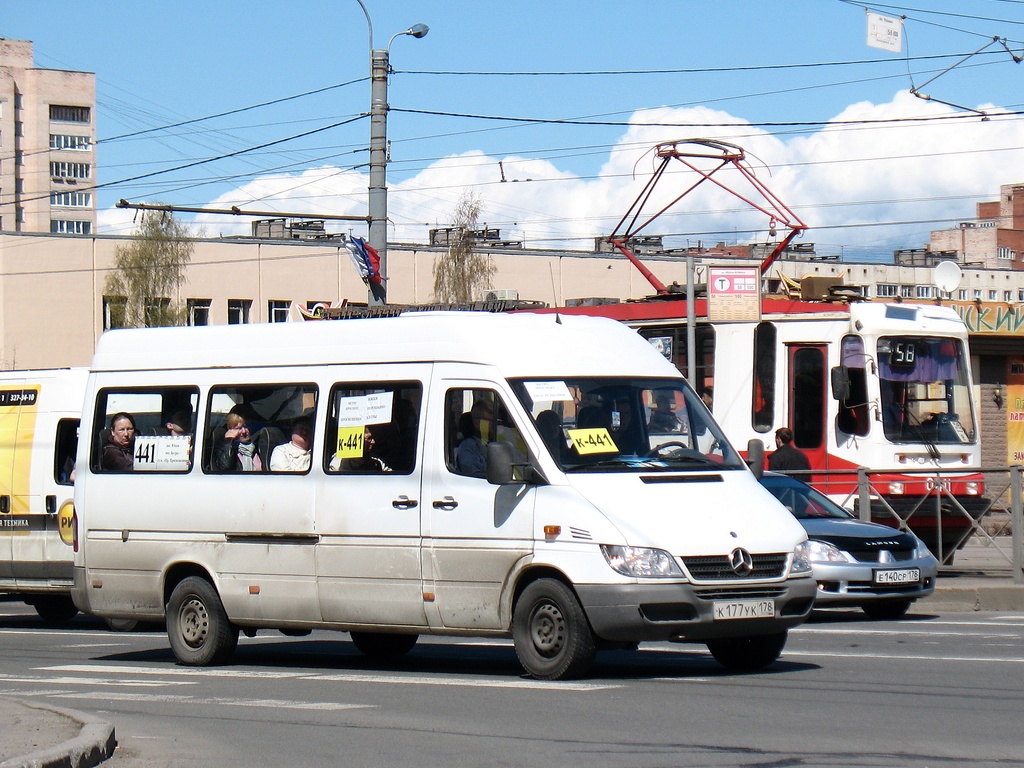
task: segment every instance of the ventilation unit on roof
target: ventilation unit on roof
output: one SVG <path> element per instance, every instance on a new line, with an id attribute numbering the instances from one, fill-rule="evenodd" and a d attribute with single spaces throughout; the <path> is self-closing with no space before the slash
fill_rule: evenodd
<path id="1" fill-rule="evenodd" d="M 487 302 L 495 301 L 518 300 L 519 296 L 518 291 L 514 289 L 489 289 L 482 292 L 479 300 Z"/>

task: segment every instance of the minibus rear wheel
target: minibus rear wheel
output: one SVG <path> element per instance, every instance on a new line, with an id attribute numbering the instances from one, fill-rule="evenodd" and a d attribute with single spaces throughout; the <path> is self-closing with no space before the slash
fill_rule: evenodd
<path id="1" fill-rule="evenodd" d="M 728 669 L 737 670 L 755 670 L 768 666 L 778 659 L 787 641 L 788 631 L 783 631 L 779 633 L 731 638 L 722 638 L 707 641 L 707 647 L 717 661 Z"/>
<path id="2" fill-rule="evenodd" d="M 32 598 L 29 602 L 43 621 L 49 624 L 63 624 L 69 622 L 78 614 L 78 610 L 70 596 L 62 595 L 43 595 Z"/>
<path id="3" fill-rule="evenodd" d="M 174 589 L 168 602 L 166 613 L 168 637 L 175 656 L 182 664 L 190 666 L 208 666 L 225 662 L 235 650 L 238 640 L 238 627 L 231 624 L 215 589 L 206 579 L 194 575 L 182 580 Z"/>
<path id="4" fill-rule="evenodd" d="M 585 614 L 573 591 L 561 581 L 551 578 L 541 578 L 525 587 L 514 608 L 512 632 L 517 657 L 528 674 L 537 679 L 554 680 L 569 679 L 582 676 L 591 668 L 596 655 L 596 643 Z"/>
<path id="5" fill-rule="evenodd" d="M 418 635 L 412 634 L 392 634 L 355 631 L 350 633 L 351 640 L 359 651 L 370 658 L 383 659 L 392 659 L 404 656 L 414 647 L 418 639 Z"/>

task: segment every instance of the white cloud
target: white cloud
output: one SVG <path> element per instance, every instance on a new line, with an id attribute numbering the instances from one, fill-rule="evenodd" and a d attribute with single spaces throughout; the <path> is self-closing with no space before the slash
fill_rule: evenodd
<path id="1" fill-rule="evenodd" d="M 651 109 L 637 112 L 594 178 L 582 178 L 550 161 L 511 156 L 493 157 L 474 150 L 438 160 L 409 179 L 389 179 L 389 241 L 426 243 L 430 227 L 449 225 L 459 197 L 469 190 L 481 198 L 483 212 L 481 223 L 500 227 L 506 239 L 521 239 L 529 246 L 588 247 L 595 236 L 607 234 L 631 206 L 656 164 L 650 152 L 656 143 L 700 136 L 741 145 L 758 178 L 810 226 L 804 241 L 884 250 L 925 245 L 929 230 L 949 228 L 956 224 L 861 226 L 867 224 L 974 218 L 975 199 L 994 199 L 1001 184 L 1024 181 L 1006 169 L 1024 168 L 1024 123 L 1012 115 L 913 122 L 913 118 L 966 115 L 944 105 L 924 101 L 903 90 L 885 104 L 853 103 L 825 127 L 759 128 L 725 112 L 704 107 Z M 325 166 L 294 175 L 263 176 L 209 202 L 208 208 L 231 207 L 288 213 L 367 215 L 367 174 Z M 643 231 L 649 234 L 676 234 L 677 242 L 718 239 L 742 242 L 766 238 L 768 218 L 706 181 Z M 673 162 L 652 197 L 652 210 L 665 205 L 700 178 Z M 248 220 L 199 215 L 208 235 L 248 234 Z M 132 212 L 101 211 L 100 231 L 122 231 Z M 715 176 L 754 201 L 760 202 L 734 171 Z M 366 233 L 363 223 L 328 222 L 328 230 Z M 651 127 L 649 123 L 672 123 L 687 127 Z"/>

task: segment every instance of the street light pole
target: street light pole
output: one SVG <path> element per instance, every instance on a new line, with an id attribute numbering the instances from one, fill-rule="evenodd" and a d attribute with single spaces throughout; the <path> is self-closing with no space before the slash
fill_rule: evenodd
<path id="1" fill-rule="evenodd" d="M 397 37 L 405 35 L 421 38 L 430 30 L 425 24 L 417 24 L 392 36 L 386 49 L 374 49 L 372 24 L 368 10 L 362 0 L 357 0 L 366 17 L 369 33 L 371 77 L 370 146 L 368 201 L 369 229 L 368 238 L 370 245 L 376 249 L 380 259 L 379 269 L 384 295 L 383 301 L 378 300 L 371 291 L 367 301 L 372 305 L 386 304 L 387 280 L 387 221 L 388 217 L 386 172 L 387 156 L 387 118 L 388 106 L 387 97 L 388 77 L 390 69 L 389 56 L 390 46 Z"/>

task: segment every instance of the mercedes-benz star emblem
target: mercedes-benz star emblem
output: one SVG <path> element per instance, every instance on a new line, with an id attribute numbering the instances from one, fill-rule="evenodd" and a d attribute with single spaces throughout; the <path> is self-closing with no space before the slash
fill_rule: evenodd
<path id="1" fill-rule="evenodd" d="M 751 574 L 753 570 L 753 560 L 751 554 L 746 550 L 742 548 L 736 548 L 730 555 L 730 565 L 735 573 L 739 576 L 747 576 Z"/>

